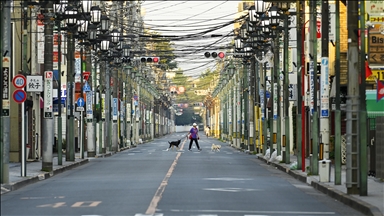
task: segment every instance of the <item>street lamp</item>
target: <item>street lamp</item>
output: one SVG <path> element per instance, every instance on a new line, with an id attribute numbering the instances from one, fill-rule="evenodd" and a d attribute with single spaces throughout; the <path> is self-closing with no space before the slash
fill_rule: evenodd
<path id="1" fill-rule="evenodd" d="M 111 33 L 110 32 L 111 41 L 113 44 L 114 50 L 113 48 L 110 52 L 111 56 L 111 60 L 113 60 L 113 63 L 115 67 L 113 69 L 112 79 L 114 82 L 113 87 L 113 91 L 112 96 L 114 101 L 118 101 L 118 85 L 119 87 L 118 71 L 117 67 L 119 66 L 121 60 L 119 56 L 121 48 L 119 44 L 120 40 L 120 33 L 117 29 L 113 29 Z M 113 114 L 112 123 L 112 150 L 116 152 L 117 150 L 118 152 L 118 127 L 117 123 L 118 119 L 118 113 L 117 111 L 112 113 Z M 118 109 L 117 103 L 114 103 L 113 109 L 116 110 Z"/>
<path id="2" fill-rule="evenodd" d="M 55 21 L 56 21 L 56 25 L 58 29 L 58 73 L 59 71 L 58 78 L 58 89 L 59 87 L 58 96 L 58 119 L 57 117 L 58 123 L 57 122 L 58 127 L 58 147 L 57 145 L 58 153 L 57 151 L 58 157 L 58 165 L 62 165 L 62 115 L 61 86 L 61 55 L 62 57 L 61 50 L 62 43 L 61 26 L 61 22 L 63 19 L 67 5 L 67 3 L 62 1 L 60 4 L 55 4 L 54 7 L 54 12 L 56 16 Z"/>
<path id="3" fill-rule="evenodd" d="M 235 39 L 235 49 L 239 51 L 242 49 L 243 49 L 243 44 L 242 40 L 240 36 L 237 36 Z"/>
<path id="4" fill-rule="evenodd" d="M 73 58 L 74 60 L 74 53 L 75 49 L 74 44 L 74 34 L 76 30 L 75 27 L 77 23 L 77 8 L 73 7 L 73 5 L 68 5 L 65 12 L 66 21 L 68 29 L 67 33 L 68 37 L 68 54 L 67 75 L 67 105 L 70 104 L 67 106 L 68 124 L 68 130 L 66 141 L 66 157 L 67 161 L 75 161 L 74 145 L 75 141 L 74 138 L 74 78 L 74 70 L 75 68 Z M 68 111 L 69 108 L 69 113 Z"/>
<path id="5" fill-rule="evenodd" d="M 255 11 L 257 15 L 260 15 L 265 13 L 265 2 L 262 0 L 255 0 L 254 3 L 255 7 Z"/>
<path id="6" fill-rule="evenodd" d="M 91 15 L 91 22 L 96 25 L 99 25 L 101 20 L 101 10 L 99 6 L 98 5 L 96 6 L 92 6 L 91 9 L 90 13 Z"/>

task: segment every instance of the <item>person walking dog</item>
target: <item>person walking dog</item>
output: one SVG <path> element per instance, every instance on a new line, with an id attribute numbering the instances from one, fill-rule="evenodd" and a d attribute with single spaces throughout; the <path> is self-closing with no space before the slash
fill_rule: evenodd
<path id="1" fill-rule="evenodd" d="M 199 138 L 197 124 L 195 123 L 193 123 L 193 127 L 192 127 L 187 135 L 187 136 L 190 140 L 189 149 L 187 150 L 191 151 L 191 149 L 193 141 L 194 141 L 199 151 L 201 151 L 201 149 L 198 143 Z"/>

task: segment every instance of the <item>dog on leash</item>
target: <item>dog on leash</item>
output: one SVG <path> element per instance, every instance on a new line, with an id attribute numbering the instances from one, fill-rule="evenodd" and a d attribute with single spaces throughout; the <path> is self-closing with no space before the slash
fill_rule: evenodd
<path id="1" fill-rule="evenodd" d="M 221 145 L 212 144 L 211 149 L 211 151 L 216 152 L 220 152 Z"/>
<path id="2" fill-rule="evenodd" d="M 168 151 L 172 148 L 173 151 L 174 147 L 178 148 L 176 149 L 179 150 L 179 146 L 181 142 L 181 140 L 176 140 L 178 141 L 173 141 L 169 142 L 168 140 L 169 146 L 167 150 Z"/>

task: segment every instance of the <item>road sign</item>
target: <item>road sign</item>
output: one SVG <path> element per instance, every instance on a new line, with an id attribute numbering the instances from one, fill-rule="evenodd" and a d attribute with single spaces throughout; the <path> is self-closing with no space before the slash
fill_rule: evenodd
<path id="1" fill-rule="evenodd" d="M 12 82 L 15 88 L 24 88 L 26 85 L 26 80 L 25 76 L 21 75 L 23 74 L 19 74 L 17 75 L 13 78 Z"/>
<path id="2" fill-rule="evenodd" d="M 78 107 L 80 106 L 76 107 L 76 111 L 79 112 L 83 112 L 84 111 L 84 107 Z"/>
<path id="3" fill-rule="evenodd" d="M 80 96 L 76 102 L 77 106 L 80 107 L 84 107 L 85 103 L 84 99 L 81 97 Z"/>
<path id="4" fill-rule="evenodd" d="M 88 82 L 85 82 L 83 87 L 83 91 L 86 92 L 90 92 L 91 91 L 90 84 L 89 86 Z"/>
<path id="5" fill-rule="evenodd" d="M 27 95 L 25 91 L 21 89 L 16 89 L 13 94 L 13 98 L 15 102 L 20 104 L 24 102 L 26 100 L 27 96 Z"/>
<path id="6" fill-rule="evenodd" d="M 90 74 L 91 73 L 87 71 L 83 71 L 83 79 L 86 81 L 88 81 Z"/>

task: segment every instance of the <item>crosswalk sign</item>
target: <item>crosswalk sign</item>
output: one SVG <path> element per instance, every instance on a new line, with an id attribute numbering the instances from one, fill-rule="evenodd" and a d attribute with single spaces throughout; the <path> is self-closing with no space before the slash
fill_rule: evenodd
<path id="1" fill-rule="evenodd" d="M 89 86 L 88 82 L 85 82 L 83 87 L 83 91 L 86 92 L 90 92 L 91 91 L 90 84 Z"/>

